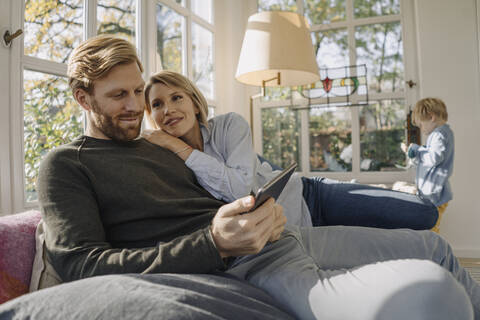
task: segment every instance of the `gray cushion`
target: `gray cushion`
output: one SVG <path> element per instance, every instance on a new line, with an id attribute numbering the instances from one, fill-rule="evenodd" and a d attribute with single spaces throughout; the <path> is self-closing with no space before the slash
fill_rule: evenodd
<path id="1" fill-rule="evenodd" d="M 173 319 L 177 320 L 190 319 L 290 319 L 293 318 L 276 306 L 272 298 L 261 290 L 241 281 L 225 275 L 190 275 L 168 274 L 136 275 L 116 275 L 100 276 L 67 283 L 25 295 L 0 305 L 0 319 L 111 319 Z"/>

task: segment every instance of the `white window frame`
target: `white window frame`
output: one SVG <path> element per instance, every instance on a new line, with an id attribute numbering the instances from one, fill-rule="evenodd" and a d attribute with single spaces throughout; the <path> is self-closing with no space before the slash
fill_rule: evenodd
<path id="1" fill-rule="evenodd" d="M 212 51 L 213 55 L 212 59 L 214 66 L 214 79 L 213 98 L 205 97 L 209 106 L 216 109 L 218 105 L 217 89 L 217 78 L 218 80 L 216 57 L 216 25 L 215 12 L 216 0 L 212 0 L 212 23 L 209 22 L 194 13 L 191 9 L 191 0 L 185 0 L 185 6 L 180 5 L 173 0 L 157 0 L 150 3 L 149 13 L 151 11 L 150 24 L 148 29 L 150 41 L 147 42 L 147 50 L 150 54 L 148 58 L 152 66 L 152 73 L 157 72 L 162 70 L 162 66 L 159 57 L 157 57 L 156 38 L 156 7 L 157 3 L 167 6 L 169 8 L 185 18 L 186 28 L 183 43 L 182 54 L 184 55 L 183 74 L 193 80 L 192 53 L 192 23 L 195 23 L 204 28 L 212 33 Z"/>
<path id="2" fill-rule="evenodd" d="M 35 71 L 58 76 L 67 77 L 67 65 L 24 55 L 23 37 L 12 42 L 9 54 L 11 65 L 8 71 L 10 92 L 8 94 L 10 101 L 8 108 L 8 128 L 1 131 L 7 133 L 3 140 L 8 142 L 7 146 L 2 146 L 2 151 L 9 150 L 1 159 L 0 190 L 1 194 L 0 201 L 0 216 L 38 207 L 38 202 L 27 202 L 25 195 L 25 185 L 23 123 L 24 110 L 23 105 L 23 73 L 24 69 Z M 160 68 L 155 61 L 156 49 L 156 3 L 161 2 L 186 16 L 188 21 L 187 26 L 194 22 L 212 32 L 213 36 L 214 90 L 215 99 L 207 99 L 209 106 L 216 107 L 218 98 L 216 92 L 218 77 L 217 58 L 215 52 L 216 35 L 215 20 L 215 9 L 218 0 L 212 0 L 212 24 L 206 21 L 189 10 L 190 6 L 190 0 L 186 0 L 186 7 L 182 7 L 172 0 L 136 0 L 136 46 L 145 70 L 143 75 L 145 79 Z M 83 39 L 96 35 L 97 25 L 97 0 L 84 0 L 84 14 Z M 7 0 L 11 13 L 9 30 L 24 29 L 25 1 Z M 190 27 L 188 27 L 187 36 L 189 42 L 187 53 L 188 57 L 187 76 L 192 76 L 191 59 L 191 44 Z"/>
<path id="3" fill-rule="evenodd" d="M 352 140 L 353 154 L 352 171 L 346 172 L 320 172 L 310 171 L 309 155 L 310 151 L 308 127 L 309 116 L 308 109 L 299 110 L 301 122 L 300 146 L 301 154 L 301 175 L 308 176 L 321 176 L 342 181 L 355 179 L 359 183 L 381 183 L 390 185 L 396 181 L 414 182 L 414 170 L 387 172 L 360 171 L 360 144 L 359 107 L 351 107 L 352 122 Z M 346 10 L 347 20 L 323 25 L 315 25 L 311 26 L 311 32 L 342 28 L 347 29 L 350 48 L 355 48 L 354 38 L 355 34 L 355 27 L 363 25 L 401 21 L 402 29 L 404 60 L 404 79 L 420 83 L 417 79 L 416 38 L 414 12 L 414 0 L 400 0 L 400 6 L 401 14 L 396 15 L 372 17 L 353 20 L 353 0 L 346 0 Z M 263 146 L 262 135 L 261 110 L 265 108 L 295 106 L 304 107 L 308 105 L 308 99 L 290 100 L 261 101 L 263 99 L 255 99 L 253 105 L 253 131 L 261 134 L 254 134 L 254 149 L 262 155 Z M 405 100 L 406 115 L 418 98 L 418 85 L 411 88 L 406 86 L 403 92 L 382 93 L 368 92 L 369 101 L 400 98 Z M 303 14 L 303 0 L 297 0 L 298 13 Z M 349 50 L 349 61 L 356 61 L 356 51 Z M 316 102 L 313 98 L 311 103 Z"/>

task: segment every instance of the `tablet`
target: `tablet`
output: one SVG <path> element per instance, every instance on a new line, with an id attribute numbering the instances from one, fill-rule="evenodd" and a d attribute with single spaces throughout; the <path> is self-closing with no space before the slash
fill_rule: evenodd
<path id="1" fill-rule="evenodd" d="M 255 198 L 255 205 L 250 211 L 254 210 L 260 206 L 267 200 L 272 196 L 276 201 L 279 196 L 287 183 L 289 179 L 297 167 L 297 163 L 294 162 L 285 169 L 275 177 L 260 188 L 256 194 L 251 193 Z"/>

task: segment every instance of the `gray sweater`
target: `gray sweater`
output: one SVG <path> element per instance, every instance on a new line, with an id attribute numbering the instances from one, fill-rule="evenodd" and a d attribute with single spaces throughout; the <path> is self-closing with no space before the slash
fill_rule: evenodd
<path id="1" fill-rule="evenodd" d="M 38 182 L 39 201 L 45 225 L 47 257 L 64 282 L 102 274 L 137 273 L 208 273 L 225 267 L 207 228 L 218 208 L 225 203 L 216 199 L 199 185 L 192 171 L 186 167 L 183 161 L 171 152 L 141 139 L 124 143 L 108 140 L 102 140 L 83 136 L 70 143 L 52 150 L 42 162 Z"/>

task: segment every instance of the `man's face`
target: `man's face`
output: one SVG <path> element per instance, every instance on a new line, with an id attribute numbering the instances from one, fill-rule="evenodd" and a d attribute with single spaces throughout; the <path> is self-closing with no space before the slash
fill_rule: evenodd
<path id="1" fill-rule="evenodd" d="M 94 94 L 87 97 L 90 106 L 89 115 L 89 121 L 87 131 L 87 135 L 97 138 L 127 141 L 137 138 L 140 132 L 145 107 L 144 92 L 144 84 L 139 67 L 135 62 L 130 64 L 120 65 L 115 66 L 106 76 L 98 80 L 94 81 Z"/>

